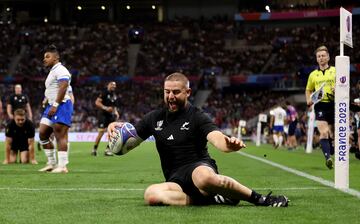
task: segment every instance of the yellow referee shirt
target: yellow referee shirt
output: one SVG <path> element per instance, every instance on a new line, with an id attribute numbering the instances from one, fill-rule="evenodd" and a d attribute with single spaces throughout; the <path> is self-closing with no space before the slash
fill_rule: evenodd
<path id="1" fill-rule="evenodd" d="M 334 65 L 329 67 L 324 71 L 319 70 L 321 69 L 317 69 L 311 72 L 308 78 L 306 89 L 307 90 L 312 92 L 316 91 L 320 88 L 323 83 L 325 83 L 324 87 L 323 88 L 323 93 L 324 95 L 321 101 L 322 102 L 327 102 L 334 101 L 334 94 L 333 90 L 335 87 L 336 73 Z"/>

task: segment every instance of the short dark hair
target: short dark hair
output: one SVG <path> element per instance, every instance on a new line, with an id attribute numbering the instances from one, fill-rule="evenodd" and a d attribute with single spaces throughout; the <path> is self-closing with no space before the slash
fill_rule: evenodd
<path id="1" fill-rule="evenodd" d="M 14 115 L 23 116 L 27 115 L 26 114 L 25 110 L 20 108 L 21 109 L 17 109 L 14 111 Z"/>
<path id="2" fill-rule="evenodd" d="M 50 45 L 45 48 L 44 52 L 48 52 L 55 53 L 59 54 L 59 52 L 57 48 L 54 44 L 52 44 Z"/>

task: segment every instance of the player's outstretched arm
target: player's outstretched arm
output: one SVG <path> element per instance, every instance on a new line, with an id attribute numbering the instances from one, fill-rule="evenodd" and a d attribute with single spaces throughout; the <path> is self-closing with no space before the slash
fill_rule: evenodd
<path id="1" fill-rule="evenodd" d="M 237 151 L 241 149 L 246 147 L 242 140 L 240 140 L 235 137 L 229 137 L 223 134 L 222 132 L 218 131 L 211 131 L 207 136 L 207 140 L 213 145 L 220 150 L 224 152 L 230 152 Z"/>
<path id="2" fill-rule="evenodd" d="M 107 131 L 109 138 L 115 137 L 116 135 L 116 127 L 122 127 L 124 123 L 122 122 L 113 122 L 109 124 L 107 130 Z"/>

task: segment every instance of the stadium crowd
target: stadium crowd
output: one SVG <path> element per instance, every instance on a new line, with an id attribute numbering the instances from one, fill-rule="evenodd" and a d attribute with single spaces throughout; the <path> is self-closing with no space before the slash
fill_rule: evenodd
<path id="1" fill-rule="evenodd" d="M 335 25 L 293 26 L 263 26 L 249 27 L 223 17 L 217 17 L 209 20 L 196 20 L 183 18 L 159 24 L 142 24 L 145 34 L 137 59 L 135 74 L 148 77 L 158 76 L 163 77 L 171 72 L 178 71 L 188 75 L 207 77 L 207 75 L 229 77 L 241 74 L 247 76 L 248 74 L 273 73 L 286 74 L 285 79 L 298 78 L 299 70 L 307 66 L 313 66 L 315 61 L 313 50 L 321 43 L 326 43 L 334 57 L 338 51 L 338 32 Z M 28 26 L 12 24 L 1 24 L 2 39 L 0 57 L 0 76 L 2 80 L 1 97 L 4 106 L 8 94 L 13 88 L 8 83 L 15 84 L 18 77 L 23 86 L 24 91 L 29 97 L 33 107 L 34 121 L 37 125 L 40 118 L 43 89 L 42 83 L 47 73 L 42 64 L 42 48 L 49 43 L 56 44 L 61 51 L 62 60 L 73 74 L 73 83 L 76 100 L 73 131 L 94 131 L 96 127 L 96 111 L 94 107 L 94 101 L 100 89 L 104 87 L 104 81 L 89 78 L 85 83 L 76 81 L 86 77 L 127 77 L 129 69 L 128 62 L 128 49 L 129 43 L 127 35 L 130 25 L 101 23 L 85 25 L 63 25 L 45 24 Z M 268 89 L 246 92 L 226 93 L 219 89 L 204 84 L 203 80 L 192 87 L 196 90 L 198 86 L 213 89 L 212 93 L 203 107 L 212 116 L 219 127 L 235 126 L 240 118 L 248 119 L 284 100 L 285 94 L 272 92 Z M 162 98 L 161 85 L 149 79 L 145 82 L 124 81 L 119 83 L 118 94 L 121 119 L 134 121 L 160 103 Z M 360 52 L 350 49 L 351 63 L 358 63 L 360 59 Z M 359 25 L 355 23 L 353 29 L 354 37 L 359 36 L 360 32 Z M 13 81 L 7 81 L 7 75 L 13 77 Z"/>

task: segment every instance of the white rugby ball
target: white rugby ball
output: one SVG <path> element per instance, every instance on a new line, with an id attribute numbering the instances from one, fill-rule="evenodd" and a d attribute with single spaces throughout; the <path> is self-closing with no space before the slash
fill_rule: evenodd
<path id="1" fill-rule="evenodd" d="M 123 155 L 125 154 L 138 145 L 139 143 L 138 139 L 139 139 L 138 135 L 137 135 L 135 127 L 130 123 L 126 122 L 125 121 L 121 127 L 116 127 L 116 135 L 110 138 L 109 139 L 109 147 L 112 152 L 117 155 Z"/>

